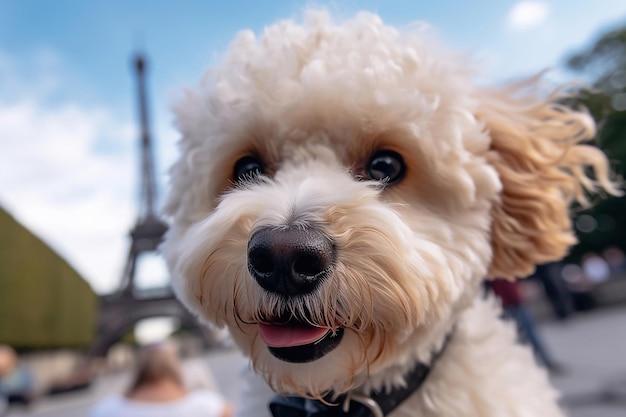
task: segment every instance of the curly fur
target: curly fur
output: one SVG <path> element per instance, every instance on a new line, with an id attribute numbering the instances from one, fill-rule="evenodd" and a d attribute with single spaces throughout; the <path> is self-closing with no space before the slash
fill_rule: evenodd
<path id="1" fill-rule="evenodd" d="M 524 94 L 526 88 L 533 88 L 540 79 L 535 78 L 499 92 L 491 92 L 483 100 L 478 117 L 484 121 L 492 139 L 490 161 L 497 170 L 503 184 L 501 203 L 493 206 L 493 240 L 494 254 L 490 272 L 490 277 L 523 277 L 532 273 L 536 264 L 544 263 L 562 258 L 576 241 L 572 228 L 568 210 L 573 200 L 585 206 L 589 203 L 584 191 L 593 192 L 601 188 L 615 195 L 621 194 L 608 177 L 608 170 L 606 156 L 595 147 L 580 143 L 595 137 L 595 125 L 588 113 L 573 110 L 559 103 L 560 96 L 559 91 L 544 99 Z M 597 184 L 585 174 L 585 167 L 591 167 L 597 176 Z"/>
<path id="2" fill-rule="evenodd" d="M 237 345 L 250 357 L 254 368 L 275 391 L 319 398 L 328 392 L 369 391 L 404 384 L 403 374 L 418 361 L 427 362 L 452 328 L 456 328 L 450 346 L 423 387 L 392 415 L 455 416 L 561 416 L 544 372 L 537 368 L 528 350 L 515 344 L 513 330 L 497 321 L 498 309 L 477 294 L 483 278 L 527 276 L 537 263 L 559 259 L 575 241 L 568 214 L 571 201 L 586 202 L 585 193 L 601 189 L 616 194 L 603 153 L 580 142 L 591 138 L 595 129 L 588 114 L 559 105 L 560 92 L 546 97 L 538 94 L 541 78 L 492 90 L 474 84 L 465 58 L 440 46 L 422 30 L 400 30 L 384 25 L 377 16 L 365 13 L 337 24 L 324 12 L 309 12 L 303 25 L 286 20 L 268 28 L 259 40 L 250 32 L 241 32 L 218 67 L 211 70 L 196 91 L 187 91 L 175 109 L 181 136 L 181 157 L 172 169 L 172 185 L 166 209 L 173 222 L 163 247 L 179 298 L 203 320 L 229 329 Z M 333 275 L 309 295 L 286 300 L 263 290 L 248 274 L 247 245 L 251 235 L 262 227 L 320 227 L 336 242 L 337 258 Z M 339 347 L 312 363 L 292 364 L 273 357 L 260 337 L 257 322 L 286 310 L 319 326 L 346 330 Z M 391 186 L 364 178 L 367 160 L 380 148 L 401 153 L 407 166 L 404 180 Z M 236 160 L 251 153 L 263 159 L 267 171 L 260 180 L 233 184 L 232 172 Z M 587 166 L 595 173 L 593 180 L 587 176 Z"/>

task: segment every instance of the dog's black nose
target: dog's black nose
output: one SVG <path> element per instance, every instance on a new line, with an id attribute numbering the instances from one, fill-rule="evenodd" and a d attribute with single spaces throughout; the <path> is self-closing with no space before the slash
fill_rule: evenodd
<path id="1" fill-rule="evenodd" d="M 332 241 L 322 232 L 312 228 L 304 229 L 290 228 L 286 229 L 264 228 L 254 233 L 248 243 L 248 268 L 251 274 L 264 289 L 272 292 L 290 296 L 312 292 L 321 281 L 332 273 L 335 257 L 335 249 Z"/>

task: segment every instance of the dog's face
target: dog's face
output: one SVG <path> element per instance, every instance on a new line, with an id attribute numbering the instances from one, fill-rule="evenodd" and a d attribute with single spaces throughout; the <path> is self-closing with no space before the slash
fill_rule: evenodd
<path id="1" fill-rule="evenodd" d="M 529 120 L 542 119 L 537 109 L 519 110 L 529 103 L 523 100 L 499 111 L 499 100 L 474 87 L 460 60 L 431 46 L 419 33 L 402 34 L 382 24 L 377 17 L 364 14 L 340 26 L 333 26 L 325 15 L 313 15 L 303 27 L 287 22 L 271 27 L 260 42 L 245 32 L 234 42 L 222 68 L 215 70 L 201 94 L 189 93 L 176 110 L 183 137 L 181 158 L 174 168 L 168 211 L 175 220 L 164 247 L 178 296 L 195 312 L 213 323 L 227 326 L 236 342 L 275 390 L 316 396 L 330 390 L 344 392 L 367 375 L 380 372 L 429 339 L 431 333 L 451 325 L 450 319 L 487 275 L 517 275 L 531 270 L 535 262 L 559 257 L 572 242 L 567 217 L 567 202 L 579 189 L 578 182 L 555 165 L 540 175 L 540 160 L 559 159 L 572 166 L 581 162 L 564 158 L 565 146 L 546 137 L 556 126 L 529 125 Z M 580 115 L 559 116 L 560 109 L 544 104 L 543 115 L 549 113 L 572 132 L 586 126 Z M 532 128 L 544 135 L 545 149 L 535 146 Z M 508 112 L 518 111 L 523 117 L 504 119 Z"/>

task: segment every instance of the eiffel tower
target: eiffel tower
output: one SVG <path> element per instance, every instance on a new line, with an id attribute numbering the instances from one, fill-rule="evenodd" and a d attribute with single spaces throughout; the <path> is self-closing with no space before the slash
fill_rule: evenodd
<path id="1" fill-rule="evenodd" d="M 127 260 L 120 285 L 114 293 L 100 297 L 101 306 L 98 333 L 90 351 L 90 357 L 105 356 L 109 348 L 141 320 L 154 317 L 177 317 L 182 325 L 200 335 L 207 346 L 214 345 L 215 339 L 209 329 L 200 326 L 196 320 L 174 296 L 169 286 L 155 290 L 142 290 L 137 288 L 136 278 L 138 261 L 142 255 L 156 252 L 167 230 L 167 224 L 155 213 L 156 191 L 155 167 L 149 125 L 146 92 L 146 75 L 147 63 L 142 54 L 137 53 L 134 58 L 134 68 L 137 79 L 139 114 L 141 130 L 140 142 L 141 158 L 141 182 L 138 220 L 130 232 L 131 242 Z"/>

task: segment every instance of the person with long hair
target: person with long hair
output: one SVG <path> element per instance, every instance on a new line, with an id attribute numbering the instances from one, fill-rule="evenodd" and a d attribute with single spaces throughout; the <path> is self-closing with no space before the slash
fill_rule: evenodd
<path id="1" fill-rule="evenodd" d="M 91 410 L 89 417 L 166 417 L 175 416 L 198 417 L 232 417 L 232 407 L 217 393 L 207 390 L 199 390 L 189 391 L 185 388 L 180 363 L 176 355 L 172 350 L 162 346 L 147 348 L 139 358 L 137 370 L 131 383 L 125 395 L 105 399 L 99 403 Z"/>

